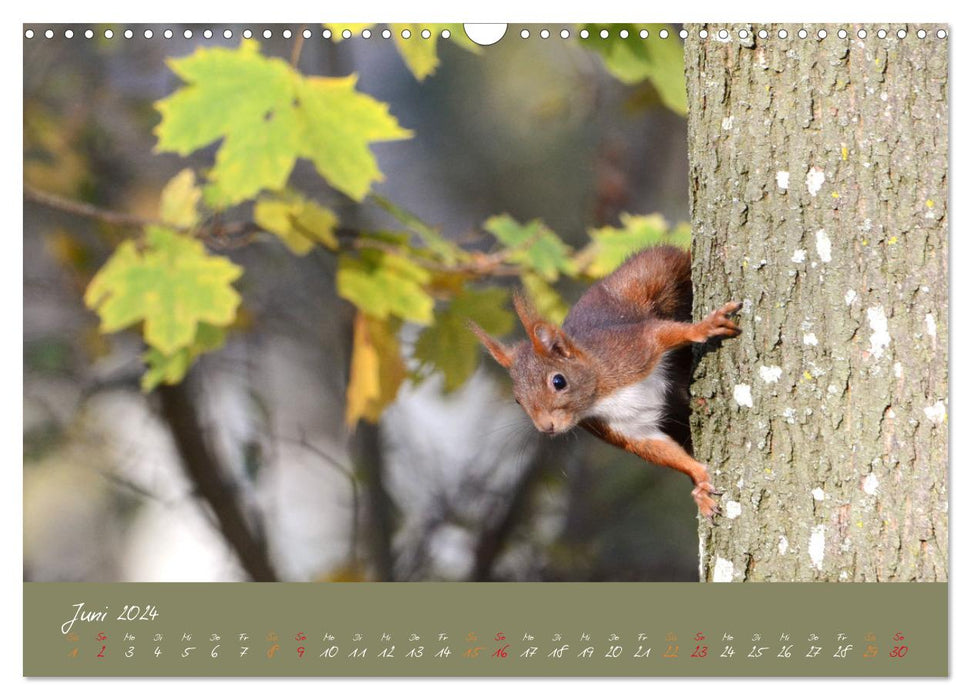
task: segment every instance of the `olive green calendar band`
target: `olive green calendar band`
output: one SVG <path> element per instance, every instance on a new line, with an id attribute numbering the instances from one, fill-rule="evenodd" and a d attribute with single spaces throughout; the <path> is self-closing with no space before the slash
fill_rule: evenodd
<path id="1" fill-rule="evenodd" d="M 160 583 L 138 584 L 26 583 L 24 587 L 24 676 L 477 676 L 807 676 L 947 676 L 947 583 L 882 584 L 474 583 Z"/>

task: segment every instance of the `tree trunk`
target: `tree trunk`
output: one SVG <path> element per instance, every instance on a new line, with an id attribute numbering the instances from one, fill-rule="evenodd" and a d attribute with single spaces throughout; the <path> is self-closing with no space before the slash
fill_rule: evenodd
<path id="1" fill-rule="evenodd" d="M 939 581 L 947 579 L 948 250 L 947 245 L 947 40 L 937 37 L 940 26 L 882 25 L 694 25 L 686 42 L 695 319 L 730 300 L 742 301 L 742 336 L 701 352 L 693 386 L 692 430 L 697 458 L 709 464 L 716 489 L 724 490 L 715 527 L 700 524 L 702 581 Z"/>

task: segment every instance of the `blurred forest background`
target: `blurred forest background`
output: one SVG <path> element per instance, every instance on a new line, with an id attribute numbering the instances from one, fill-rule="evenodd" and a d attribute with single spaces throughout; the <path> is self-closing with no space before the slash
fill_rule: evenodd
<path id="1" fill-rule="evenodd" d="M 631 581 L 698 580 L 696 517 L 687 479 L 671 470 L 652 467 L 579 431 L 555 441 L 539 434 L 512 399 L 507 375 L 482 355 L 478 370 L 456 390 L 447 392 L 440 374 L 405 383 L 376 425 L 361 421 L 352 431 L 344 418 L 356 309 L 335 292 L 336 256 L 320 247 L 298 256 L 264 230 L 212 248 L 246 270 L 236 284 L 243 301 L 222 349 L 201 356 L 175 395 L 141 391 L 143 339 L 133 331 L 104 335 L 82 297 L 92 277 L 133 229 L 98 216 L 79 215 L 28 196 L 24 206 L 24 579 L 30 581 L 234 581 L 252 577 L 183 463 L 172 434 L 195 428 L 223 471 L 221 484 L 276 579 L 289 581 L 400 580 Z M 468 249 L 488 252 L 496 246 L 482 222 L 501 213 L 521 222 L 540 219 L 568 245 L 581 250 L 591 228 L 622 225 L 621 214 L 660 214 L 673 224 L 688 219 L 686 120 L 662 104 L 651 82 L 624 82 L 607 70 L 601 56 L 551 25 L 548 40 L 533 26 L 528 40 L 512 25 L 501 42 L 476 54 L 439 40 L 439 67 L 419 82 L 391 43 L 378 37 L 322 40 L 319 25 L 299 49 L 298 68 L 304 75 L 359 75 L 357 90 L 383 102 L 413 138 L 373 145 L 383 178 L 373 190 Z M 86 26 L 24 41 L 24 188 L 153 221 L 165 183 L 188 166 L 203 170 L 213 163 L 213 146 L 186 157 L 156 151 L 157 103 L 184 84 L 165 63 L 206 46 L 239 47 L 241 27 L 227 40 L 220 25 L 209 40 L 199 27 L 170 26 L 174 36 L 122 38 L 120 26 L 111 38 L 81 38 Z M 288 184 L 332 206 L 344 227 L 382 229 L 396 223 L 379 207 L 354 201 L 329 189 L 308 161 L 299 161 Z M 262 54 L 291 61 L 296 43 L 275 26 L 271 39 L 257 34 Z M 564 275 L 554 285 L 567 303 L 573 303 L 589 281 Z M 406 353 L 420 328 L 405 322 L 399 336 Z M 484 281 L 510 290 L 521 282 L 514 275 Z M 233 222 L 252 218 L 246 204 L 226 215 Z"/>

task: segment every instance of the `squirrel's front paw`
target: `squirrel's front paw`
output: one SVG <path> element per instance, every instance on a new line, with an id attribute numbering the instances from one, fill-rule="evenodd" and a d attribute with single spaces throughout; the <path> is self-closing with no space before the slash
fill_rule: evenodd
<path id="1" fill-rule="evenodd" d="M 703 322 L 706 327 L 706 334 L 708 339 L 716 337 L 735 337 L 741 333 L 741 328 L 729 317 L 736 313 L 743 305 L 738 302 L 730 302 L 710 314 Z"/>
<path id="2" fill-rule="evenodd" d="M 712 523 L 715 515 L 721 512 L 712 496 L 721 495 L 721 492 L 716 491 L 710 482 L 705 481 L 698 484 L 692 491 L 692 495 L 698 507 L 701 514 Z"/>

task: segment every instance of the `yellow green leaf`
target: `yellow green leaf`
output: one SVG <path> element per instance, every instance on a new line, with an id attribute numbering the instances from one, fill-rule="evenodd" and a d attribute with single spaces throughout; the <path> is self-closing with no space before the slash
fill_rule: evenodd
<path id="1" fill-rule="evenodd" d="M 355 304 L 358 308 L 379 320 L 394 316 L 424 325 L 431 323 L 433 318 L 434 301 L 424 288 L 430 281 L 430 274 L 425 269 L 402 256 L 375 249 L 363 249 L 356 255 L 346 254 L 340 255 L 336 279 L 337 290 L 340 296 Z"/>
<path id="2" fill-rule="evenodd" d="M 376 195 L 371 195 L 370 200 L 390 215 L 401 224 L 418 235 L 430 253 L 434 255 L 447 265 L 453 265 L 458 259 L 467 256 L 461 248 L 445 238 L 437 229 L 427 224 L 414 214 L 383 197 Z"/>
<path id="3" fill-rule="evenodd" d="M 362 418 L 370 422 L 377 422 L 382 412 L 395 398 L 399 388 L 407 376 L 407 371 L 401 356 L 396 333 L 399 322 L 392 320 L 383 320 L 358 312 L 355 317 L 352 357 L 346 399 L 346 423 L 353 428 Z"/>
<path id="4" fill-rule="evenodd" d="M 467 37 L 462 24 L 391 24 L 390 27 L 395 44 L 406 65 L 417 80 L 422 81 L 436 70 L 440 62 L 438 57 L 437 46 L 443 30 L 447 29 L 451 33 L 448 40 L 474 53 L 479 53 L 482 49 Z M 426 40 L 421 34 L 423 30 L 428 30 L 429 36 Z M 409 34 L 408 39 L 403 36 L 405 29 Z"/>
<path id="5" fill-rule="evenodd" d="M 329 209 L 293 193 L 261 198 L 254 207 L 254 220 L 261 227 L 279 237 L 294 254 L 305 255 L 318 243 L 332 250 L 336 250 L 338 246 L 335 230 L 338 222 L 337 216 Z"/>
<path id="6" fill-rule="evenodd" d="M 540 316 L 556 324 L 561 324 L 565 318 L 569 310 L 568 306 L 554 288 L 537 274 L 527 273 L 520 276 L 527 294 Z"/>
<path id="7" fill-rule="evenodd" d="M 509 293 L 500 287 L 480 290 L 463 290 L 441 311 L 435 314 L 435 322 L 421 333 L 415 344 L 414 355 L 424 367 L 443 372 L 445 392 L 450 392 L 462 385 L 475 370 L 479 361 L 478 341 L 467 326 L 469 320 L 474 321 L 488 333 L 499 336 L 512 332 L 515 318 L 506 308 Z"/>
<path id="8" fill-rule="evenodd" d="M 245 40 L 238 49 L 200 48 L 189 56 L 168 61 L 171 69 L 187 84 L 155 105 L 163 118 L 155 130 L 158 140 L 157 149 L 185 155 L 221 140 L 205 193 L 206 202 L 217 209 L 237 204 L 265 190 L 283 189 L 298 158 L 308 158 L 331 185 L 359 202 L 382 176 L 370 147 L 371 143 L 411 137 L 411 132 L 401 128 L 385 104 L 355 90 L 356 76 L 333 78 L 303 76 L 283 60 L 263 56 L 256 41 Z"/>
<path id="9" fill-rule="evenodd" d="M 149 392 L 160 384 L 175 384 L 181 381 L 192 364 L 199 355 L 220 348 L 225 340 L 225 332 L 223 328 L 199 322 L 196 336 L 188 347 L 183 348 L 170 355 L 166 355 L 155 348 L 149 348 L 143 356 L 147 369 L 141 380 L 141 387 L 144 392 Z"/>
<path id="10" fill-rule="evenodd" d="M 683 224 L 671 229 L 666 220 L 659 214 L 637 216 L 624 213 L 620 215 L 622 228 L 606 227 L 589 231 L 591 242 L 576 255 L 576 262 L 581 271 L 590 277 L 599 278 L 611 273 L 633 254 L 645 248 L 658 245 L 673 245 L 685 248 L 690 247 L 690 225 Z"/>
<path id="11" fill-rule="evenodd" d="M 169 181 L 163 189 L 160 200 L 160 217 L 162 221 L 177 227 L 192 228 L 199 222 L 198 206 L 202 196 L 202 192 L 197 186 L 194 172 L 189 167 L 181 171 Z"/>
<path id="12" fill-rule="evenodd" d="M 679 115 L 687 115 L 687 99 L 684 72 L 683 44 L 669 25 L 659 24 L 587 24 L 582 27 L 590 32 L 587 39 L 579 39 L 582 45 L 600 54 L 607 69 L 621 81 L 630 84 L 650 80 L 664 104 Z M 639 37 L 642 28 L 650 32 L 646 40 Z M 658 33 L 665 28 L 669 34 L 667 38 L 662 39 Z M 610 33 L 606 39 L 599 36 L 602 29 Z M 621 38 L 620 31 L 627 29 L 628 38 Z"/>
<path id="13" fill-rule="evenodd" d="M 200 241 L 161 227 L 151 226 L 146 229 L 145 245 L 140 249 L 131 240 L 123 242 L 90 282 L 84 297 L 85 304 L 100 315 L 100 330 L 105 333 L 117 331 L 142 321 L 145 342 L 167 356 L 190 345 L 197 334 L 197 325 L 201 322 L 224 327 L 234 320 L 240 297 L 230 284 L 242 274 L 242 269 L 225 258 L 207 253 Z"/>
<path id="14" fill-rule="evenodd" d="M 484 228 L 511 250 L 509 257 L 510 262 L 529 267 L 549 282 L 556 281 L 560 273 L 573 274 L 573 267 L 570 258 L 570 248 L 551 230 L 539 220 L 534 220 L 522 225 L 507 215 L 493 216 L 484 223 Z"/>

